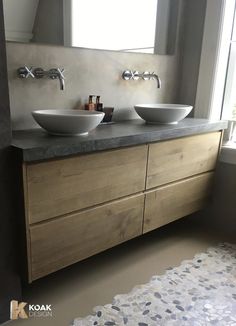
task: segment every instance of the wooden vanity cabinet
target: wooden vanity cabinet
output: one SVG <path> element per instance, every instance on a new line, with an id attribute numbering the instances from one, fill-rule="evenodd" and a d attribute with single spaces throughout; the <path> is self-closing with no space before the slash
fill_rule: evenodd
<path id="1" fill-rule="evenodd" d="M 25 208 L 28 260 L 28 278 L 30 282 L 57 270 L 137 236 L 142 234 L 145 179 L 146 181 L 147 144 L 130 148 L 106 151 L 94 154 L 79 155 L 75 157 L 29 164 L 24 164 L 23 168 L 24 176 L 24 186 Z"/>
<path id="2" fill-rule="evenodd" d="M 146 173 L 147 145 L 129 148 L 106 151 L 99 153 L 81 155 L 74 157 L 25 165 L 25 176 L 26 180 L 25 187 L 27 199 L 27 211 L 29 224 L 36 223 L 51 218 L 89 207 L 143 191 L 145 183 Z"/>
<path id="3" fill-rule="evenodd" d="M 36 279 L 60 269 L 64 267 L 112 247 L 142 234 L 143 218 L 144 194 L 127 198 L 86 210 L 74 213 L 68 215 L 30 226 L 29 230 L 30 236 L 30 241 L 31 261 L 29 273 L 32 280 Z"/>
<path id="4" fill-rule="evenodd" d="M 221 141 L 221 131 L 210 133 L 197 135 L 151 144 L 149 146 L 146 189 L 143 234 L 173 221 L 202 209 L 206 204 L 211 193 L 213 181 L 213 173 L 208 171 L 214 171 L 217 160 Z"/>
<path id="5" fill-rule="evenodd" d="M 24 164 L 23 168 L 25 207 L 25 218 L 27 241 L 28 278 L 30 282 L 90 256 L 199 210 L 205 206 L 210 194 L 215 166 L 221 142 L 221 132 L 219 131 L 126 148 L 106 151 L 43 162 Z"/>
<path id="6" fill-rule="evenodd" d="M 212 132 L 214 133 L 196 135 L 187 137 L 160 142 L 149 145 L 149 150 L 147 174 L 147 184 L 146 189 L 148 189 L 156 187 L 188 177 L 208 171 L 214 170 L 218 155 L 221 138 L 221 132 Z"/>
<path id="7" fill-rule="evenodd" d="M 202 209 L 206 204 L 210 196 L 213 182 L 213 172 L 210 172 L 199 175 L 157 188 L 157 189 L 147 192 L 146 195 L 144 219 L 143 233 L 145 233 L 155 229 L 173 221 Z"/>

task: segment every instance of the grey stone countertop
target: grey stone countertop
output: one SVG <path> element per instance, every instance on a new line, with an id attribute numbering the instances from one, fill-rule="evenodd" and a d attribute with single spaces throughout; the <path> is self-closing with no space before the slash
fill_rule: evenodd
<path id="1" fill-rule="evenodd" d="M 51 136 L 41 128 L 35 129 L 13 131 L 12 146 L 22 152 L 23 161 L 28 162 L 47 160 L 79 154 L 111 149 L 122 148 L 122 147 L 138 145 L 191 135 L 205 133 L 224 129 L 228 126 L 226 121 L 212 121 L 204 119 L 187 118 L 174 125 L 157 125 L 147 124 L 141 119 L 119 122 L 112 124 L 102 124 L 92 131 L 86 136 L 71 136 L 73 137 Z"/>

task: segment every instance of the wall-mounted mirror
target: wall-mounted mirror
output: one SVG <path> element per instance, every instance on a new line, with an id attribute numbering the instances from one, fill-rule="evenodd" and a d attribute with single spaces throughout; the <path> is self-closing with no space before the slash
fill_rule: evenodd
<path id="1" fill-rule="evenodd" d="M 179 9 L 179 0 L 3 0 L 6 37 L 7 41 L 42 43 L 58 45 L 128 52 L 132 52 L 170 54 L 174 53 Z"/>

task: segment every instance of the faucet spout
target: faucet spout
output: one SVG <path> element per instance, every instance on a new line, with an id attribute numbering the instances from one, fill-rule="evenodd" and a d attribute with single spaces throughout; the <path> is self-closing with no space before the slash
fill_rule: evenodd
<path id="1" fill-rule="evenodd" d="M 144 72 L 143 74 L 139 74 L 142 75 L 139 77 L 141 77 L 145 80 L 156 80 L 157 84 L 157 88 L 160 89 L 161 87 L 161 80 L 159 76 L 155 73 Z"/>
<path id="2" fill-rule="evenodd" d="M 156 79 L 157 83 L 157 88 L 159 88 L 160 90 L 161 86 L 161 80 L 157 74 L 153 74 L 153 77 L 152 78 Z"/>
<path id="3" fill-rule="evenodd" d="M 60 90 L 65 90 L 65 79 L 60 76 L 57 78 L 59 78 L 60 88 Z"/>
<path id="4" fill-rule="evenodd" d="M 64 90 L 65 88 L 65 78 L 63 74 L 64 70 L 65 69 L 56 68 L 52 68 L 54 69 L 49 70 L 48 76 L 52 79 L 59 79 L 60 86 L 60 90 Z"/>
<path id="5" fill-rule="evenodd" d="M 58 77 L 60 84 L 60 90 L 65 90 L 65 78 L 63 74 L 64 70 L 64 69 L 57 68 L 58 73 Z"/>

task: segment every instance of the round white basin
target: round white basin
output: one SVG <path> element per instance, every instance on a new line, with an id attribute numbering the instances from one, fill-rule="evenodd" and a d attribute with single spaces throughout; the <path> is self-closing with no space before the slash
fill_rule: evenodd
<path id="1" fill-rule="evenodd" d="M 174 104 L 139 104 L 134 106 L 135 109 L 138 115 L 148 123 L 163 124 L 176 124 L 181 120 L 185 118 L 191 111 L 193 107 L 188 105 Z"/>
<path id="2" fill-rule="evenodd" d="M 88 132 L 97 127 L 97 126 L 102 120 L 104 116 L 103 112 L 92 111 L 63 109 L 65 110 L 51 109 L 53 110 L 41 110 L 33 111 L 32 114 L 33 117 L 38 124 L 49 133 L 55 135 L 69 136 L 78 135 L 84 135 L 88 134 Z"/>

